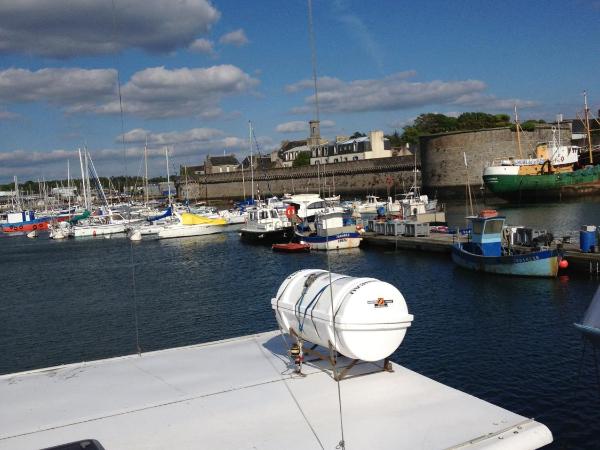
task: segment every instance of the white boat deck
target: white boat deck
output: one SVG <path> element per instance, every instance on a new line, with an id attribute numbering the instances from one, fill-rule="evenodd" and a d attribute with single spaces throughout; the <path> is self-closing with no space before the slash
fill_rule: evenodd
<path id="1" fill-rule="evenodd" d="M 0 376 L 0 449 L 39 449 L 84 439 L 96 439 L 107 450 L 128 449 L 301 449 L 336 448 L 340 440 L 340 424 L 336 383 L 324 362 L 304 364 L 305 377 L 298 377 L 289 368 L 282 337 L 277 331 L 223 341 L 110 359 Z M 392 373 L 381 372 L 345 379 L 340 383 L 346 447 L 350 449 L 428 449 L 463 448 L 524 449 L 537 448 L 553 441 L 550 431 L 543 425 L 439 383 L 394 364 Z M 360 363 L 349 372 L 356 375 L 376 369 L 373 363 Z"/>

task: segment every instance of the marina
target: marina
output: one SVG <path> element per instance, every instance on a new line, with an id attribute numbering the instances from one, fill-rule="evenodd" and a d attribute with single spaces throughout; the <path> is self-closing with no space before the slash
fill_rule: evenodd
<path id="1" fill-rule="evenodd" d="M 581 273 L 565 279 L 518 279 L 518 289 L 501 276 L 471 272 L 454 266 L 448 253 L 421 251 L 374 247 L 368 240 L 378 239 L 365 234 L 365 247 L 337 251 L 289 254 L 273 252 L 269 246 L 247 244 L 234 232 L 176 239 L 130 242 L 125 236 L 71 240 L 27 239 L 22 236 L 0 238 L 5 254 L 2 264 L 3 273 L 14 282 L 6 287 L 2 311 L 8 325 L 0 331 L 0 350 L 15 357 L 1 361 L 0 372 L 5 374 L 135 353 L 138 344 L 143 354 L 161 349 L 209 343 L 278 329 L 270 304 L 278 285 L 293 271 L 307 267 L 326 268 L 329 263 L 333 271 L 354 276 L 372 276 L 395 285 L 402 293 L 414 319 L 400 348 L 390 356 L 398 372 L 409 370 L 448 386 L 547 426 L 556 444 L 590 449 L 600 433 L 590 421 L 577 419 L 581 413 L 592 419 L 598 412 L 593 359 L 589 350 L 582 359 L 583 340 L 573 324 L 580 321 L 598 284 L 598 276 Z M 574 228 L 576 223 L 592 222 L 600 211 L 588 204 L 572 203 L 554 207 L 561 212 L 557 233 Z M 547 215 L 546 208 L 506 208 L 506 215 L 539 226 Z M 451 243 L 447 235 L 431 233 L 429 237 L 398 238 L 398 242 L 423 241 L 447 252 Z M 26 279 L 16 273 L 35 254 L 38 276 Z M 451 222 L 462 216 L 460 205 L 448 207 Z M 140 342 L 136 344 L 135 313 L 137 308 Z M 55 260 L 63 261 L 60 272 L 53 270 Z M 130 283 L 134 258 L 135 291 Z M 241 279 L 244 290 L 253 294 L 239 295 Z"/>
<path id="2" fill-rule="evenodd" d="M 0 119 L 4 146 L 0 157 L 0 223 L 0 450 L 295 449 L 595 450 L 600 448 L 600 113 L 595 90 L 598 61 L 591 58 L 598 33 L 598 5 L 470 5 L 429 2 L 402 7 L 393 2 L 334 1 L 248 4 L 213 0 L 88 2 L 7 0 L 0 7 L 4 67 L 0 67 Z M 569 61 L 575 48 L 586 70 L 573 70 L 574 64 L 553 64 L 553 77 L 535 76 L 550 61 Z"/>

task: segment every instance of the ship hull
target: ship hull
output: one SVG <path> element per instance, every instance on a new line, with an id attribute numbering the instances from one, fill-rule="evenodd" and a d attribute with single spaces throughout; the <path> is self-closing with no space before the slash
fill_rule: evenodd
<path id="1" fill-rule="evenodd" d="M 557 250 L 545 250 L 526 254 L 491 257 L 478 255 L 465 251 L 460 244 L 455 244 L 452 248 L 452 259 L 459 266 L 470 270 L 505 275 L 535 277 L 556 277 L 558 270 L 559 255 Z"/>
<path id="2" fill-rule="evenodd" d="M 589 195 L 600 194 L 600 165 L 576 170 L 572 172 L 535 175 L 491 174 L 484 173 L 483 180 L 489 191 L 501 198 L 520 201 L 529 200 L 557 199 Z"/>
<path id="3" fill-rule="evenodd" d="M 240 232 L 241 238 L 243 241 L 251 243 L 269 245 L 290 242 L 294 235 L 293 227 L 286 227 L 275 230 L 264 231 L 253 229 L 246 229 L 242 228 Z"/>
<path id="4" fill-rule="evenodd" d="M 28 232 L 40 230 L 48 230 L 48 223 L 47 219 L 35 219 L 32 221 L 23 222 L 15 223 L 8 223 L 2 224 L 1 230 L 6 233 L 11 233 Z"/>

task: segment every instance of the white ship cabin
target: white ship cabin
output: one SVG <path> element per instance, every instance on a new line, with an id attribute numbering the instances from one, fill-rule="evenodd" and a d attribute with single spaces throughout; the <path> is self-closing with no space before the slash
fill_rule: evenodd
<path id="1" fill-rule="evenodd" d="M 544 142 L 536 144 L 535 157 L 523 159 L 517 159 L 512 157 L 499 159 L 493 161 L 492 166 L 524 166 L 541 165 L 549 160 L 553 166 L 572 165 L 578 162 L 582 147 L 567 145 L 559 145 L 556 140 L 549 143 Z"/>
<path id="2" fill-rule="evenodd" d="M 14 223 L 27 222 L 35 220 L 35 215 L 34 211 L 20 211 L 22 212 L 14 213 L 8 213 L 7 215 L 7 219 L 8 223 Z"/>
<path id="3" fill-rule="evenodd" d="M 294 206 L 297 217 L 310 221 L 314 221 L 315 214 L 323 212 L 327 209 L 327 203 L 317 194 L 301 194 L 292 196 L 290 199 L 284 199 L 283 201 L 285 204 Z"/>
<path id="4" fill-rule="evenodd" d="M 322 236 L 330 236 L 345 232 L 355 232 L 357 228 L 353 225 L 349 226 L 344 226 L 343 217 L 343 209 L 339 208 L 331 208 L 319 214 L 315 218 L 315 227 L 317 235 Z"/>
<path id="5" fill-rule="evenodd" d="M 291 222 L 285 217 L 284 213 L 280 213 L 277 209 L 270 207 L 256 207 L 248 210 L 248 220 L 246 228 L 252 228 L 264 230 L 274 230 L 291 226 Z"/>

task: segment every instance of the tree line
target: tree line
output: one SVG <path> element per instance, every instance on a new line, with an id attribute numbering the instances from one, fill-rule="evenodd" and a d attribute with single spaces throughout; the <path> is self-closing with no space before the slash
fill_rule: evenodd
<path id="1" fill-rule="evenodd" d="M 469 131 L 489 128 L 510 127 L 513 131 L 517 128 L 511 121 L 510 116 L 506 114 L 491 114 L 480 112 L 465 112 L 456 117 L 435 113 L 425 113 L 418 116 L 412 124 L 404 127 L 402 133 L 396 131 L 390 135 L 386 135 L 393 147 L 409 144 L 417 144 L 420 136 L 425 135 L 451 132 L 458 131 Z M 523 131 L 533 131 L 536 125 L 545 122 L 544 120 L 529 120 L 520 124 Z"/>

